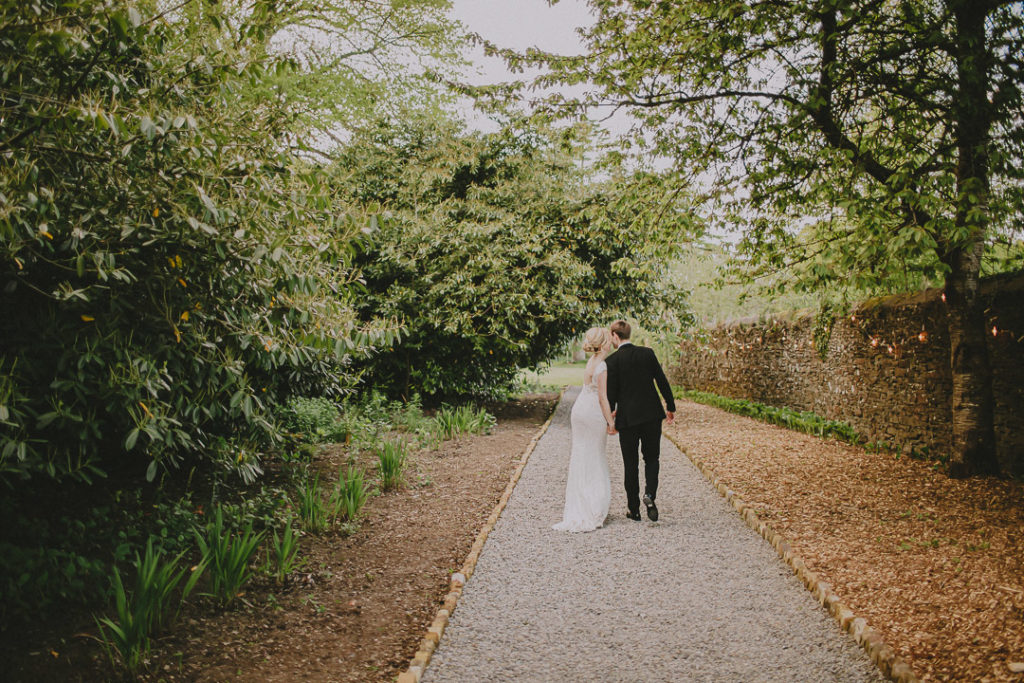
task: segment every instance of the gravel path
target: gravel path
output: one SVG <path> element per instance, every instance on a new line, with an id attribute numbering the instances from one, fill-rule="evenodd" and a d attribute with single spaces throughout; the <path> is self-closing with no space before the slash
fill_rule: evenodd
<path id="1" fill-rule="evenodd" d="M 659 496 L 660 522 L 626 520 L 621 458 L 616 437 L 608 440 L 613 496 L 607 526 L 592 533 L 572 534 L 550 530 L 561 517 L 570 442 L 569 411 L 579 389 L 567 391 L 546 434 L 541 438 L 502 516 L 491 534 L 425 675 L 424 682 L 535 681 L 875 681 L 884 680 L 863 651 L 814 600 L 766 542 L 750 530 L 686 458 L 668 441 L 663 439 Z"/>

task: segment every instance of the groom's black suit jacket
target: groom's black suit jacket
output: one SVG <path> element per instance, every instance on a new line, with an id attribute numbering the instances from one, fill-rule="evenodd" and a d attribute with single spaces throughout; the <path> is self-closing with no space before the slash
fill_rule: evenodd
<path id="1" fill-rule="evenodd" d="M 666 416 L 658 391 L 664 399 L 669 411 L 675 412 L 675 403 L 668 380 L 652 349 L 631 344 L 620 345 L 618 350 L 606 359 L 608 371 L 607 394 L 611 409 L 616 412 L 615 426 L 618 430 L 649 422 L 663 420 Z"/>

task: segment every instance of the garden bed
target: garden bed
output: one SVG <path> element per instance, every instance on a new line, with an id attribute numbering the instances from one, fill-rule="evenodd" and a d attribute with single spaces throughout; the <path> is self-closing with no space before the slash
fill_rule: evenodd
<path id="1" fill-rule="evenodd" d="M 371 498 L 356 530 L 348 534 L 336 531 L 301 537 L 300 553 L 306 564 L 281 588 L 266 577 L 252 583 L 231 609 L 219 609 L 204 601 L 190 603 L 172 632 L 156 640 L 142 681 L 212 681 L 235 680 L 286 681 L 390 681 L 408 664 L 433 617 L 448 586 L 450 573 L 460 566 L 481 527 L 504 490 L 520 455 L 549 414 L 558 395 L 545 393 L 489 408 L 499 419 L 490 435 L 464 437 L 443 443 L 438 449 L 415 451 L 407 470 L 405 487 Z M 88 615 L 42 615 L 33 634 L 5 634 L 0 654 L 5 660 L 5 681 L 108 681 L 112 674 Z M 313 462 L 324 474 L 333 474 L 348 457 L 344 448 L 327 446 Z M 373 454 L 362 454 L 356 463 L 372 472 Z"/>

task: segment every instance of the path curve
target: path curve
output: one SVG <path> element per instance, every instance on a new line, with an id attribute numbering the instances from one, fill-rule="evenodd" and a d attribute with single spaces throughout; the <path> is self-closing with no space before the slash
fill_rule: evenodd
<path id="1" fill-rule="evenodd" d="M 660 522 L 638 522 L 626 519 L 621 456 L 616 438 L 608 439 L 613 494 L 611 512 L 604 528 L 585 534 L 558 533 L 549 528 L 561 518 L 570 443 L 569 413 L 579 388 L 567 390 L 492 533 L 424 676 L 424 682 L 531 681 L 884 681 L 868 657 L 818 604 L 766 542 L 750 529 L 671 442 L 663 438 L 659 495 Z"/>

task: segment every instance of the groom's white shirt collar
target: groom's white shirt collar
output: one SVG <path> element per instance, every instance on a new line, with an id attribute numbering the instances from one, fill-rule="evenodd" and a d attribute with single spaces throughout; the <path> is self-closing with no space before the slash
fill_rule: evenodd
<path id="1" fill-rule="evenodd" d="M 623 346 L 632 344 L 630 340 L 621 340 L 619 344 L 620 349 Z"/>

